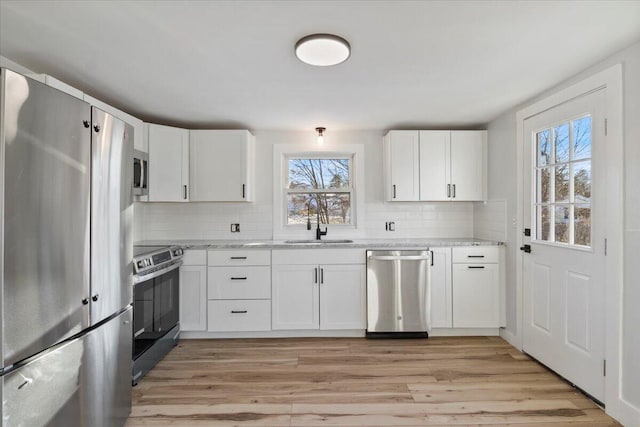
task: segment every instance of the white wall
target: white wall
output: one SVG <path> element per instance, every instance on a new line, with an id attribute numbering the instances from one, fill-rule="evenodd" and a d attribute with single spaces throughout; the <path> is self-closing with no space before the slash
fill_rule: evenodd
<path id="1" fill-rule="evenodd" d="M 516 107 L 497 118 L 489 124 L 489 198 L 503 198 L 507 200 L 507 218 L 511 219 L 515 214 L 517 190 L 516 185 L 517 172 L 516 167 L 516 112 L 525 106 L 567 87 L 615 64 L 621 63 L 623 67 L 624 109 L 624 179 L 625 183 L 624 198 L 625 212 L 624 233 L 624 269 L 622 315 L 622 349 L 620 377 L 622 402 L 621 407 L 623 421 L 631 425 L 639 425 L 640 413 L 640 340 L 637 335 L 640 318 L 640 276 L 637 271 L 640 249 L 640 140 L 640 66 L 640 42 L 631 46 L 540 95 L 526 103 Z M 508 332 L 519 333 L 515 328 L 515 319 L 521 313 L 516 313 L 515 296 L 516 279 L 515 274 L 516 257 L 521 255 L 515 245 L 516 230 L 508 226 L 507 275 L 507 318 Z"/>
<path id="2" fill-rule="evenodd" d="M 136 203 L 136 225 L 145 224 L 136 231 L 136 240 L 184 239 L 189 240 L 214 239 L 272 239 L 273 191 L 272 177 L 273 171 L 273 144 L 293 144 L 312 147 L 315 143 L 314 132 L 255 131 L 256 143 L 256 198 L 254 203 Z M 360 187 L 364 184 L 365 204 L 359 208 L 364 210 L 364 224 L 359 224 L 357 237 L 376 238 L 465 237 L 473 237 L 473 204 L 456 202 L 428 203 L 388 203 L 383 201 L 382 154 L 382 132 L 372 131 L 327 132 L 327 144 L 361 144 L 365 146 L 365 183 L 355 183 Z M 386 232 L 384 226 L 386 221 L 395 221 L 396 232 Z M 241 233 L 230 233 L 230 223 L 241 223 Z M 301 231 L 300 238 L 313 237 L 312 232 Z"/>

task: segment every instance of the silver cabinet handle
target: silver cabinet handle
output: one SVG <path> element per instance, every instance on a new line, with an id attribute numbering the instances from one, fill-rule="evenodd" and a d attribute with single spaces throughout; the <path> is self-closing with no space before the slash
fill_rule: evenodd
<path id="1" fill-rule="evenodd" d="M 424 256 L 418 255 L 412 256 L 406 255 L 408 256 L 370 256 L 369 259 L 374 260 L 386 261 L 407 260 L 429 260 L 429 256 Z"/>
<path id="2" fill-rule="evenodd" d="M 455 198 L 456 196 L 456 186 L 457 185 L 453 184 L 453 193 L 452 197 Z"/>
<path id="3" fill-rule="evenodd" d="M 396 197 L 396 186 L 395 184 L 391 187 L 393 187 L 393 194 L 392 198 L 395 199 Z"/>
<path id="4" fill-rule="evenodd" d="M 245 260 L 248 258 L 245 256 L 233 256 L 229 258 L 232 260 Z"/>
<path id="5" fill-rule="evenodd" d="M 187 200 L 187 185 L 183 185 L 183 199 L 186 200 Z"/>
<path id="6" fill-rule="evenodd" d="M 247 277 L 231 277 L 230 280 L 247 280 Z"/>
<path id="7" fill-rule="evenodd" d="M 469 266 L 466 268 L 471 269 L 483 269 L 486 267 L 482 266 Z"/>
<path id="8" fill-rule="evenodd" d="M 314 283 L 318 283 L 318 268 L 314 268 Z"/>
<path id="9" fill-rule="evenodd" d="M 231 314 L 245 314 L 249 311 L 245 310 L 231 310 Z"/>
<path id="10" fill-rule="evenodd" d="M 467 258 L 483 258 L 486 256 L 482 255 L 468 255 Z"/>
<path id="11" fill-rule="evenodd" d="M 321 268 L 320 269 L 320 283 L 323 284 L 324 282 L 324 277 L 323 270 L 325 269 Z"/>
<path id="12" fill-rule="evenodd" d="M 242 198 L 244 199 L 246 198 L 245 185 L 246 184 L 242 184 Z"/>
<path id="13" fill-rule="evenodd" d="M 451 184 L 447 184 L 447 197 L 451 197 Z"/>

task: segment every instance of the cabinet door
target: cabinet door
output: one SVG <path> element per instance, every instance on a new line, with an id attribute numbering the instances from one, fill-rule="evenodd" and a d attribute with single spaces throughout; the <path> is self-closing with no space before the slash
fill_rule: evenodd
<path id="1" fill-rule="evenodd" d="M 206 330 L 207 324 L 207 317 L 206 313 L 207 307 L 207 289 L 206 266 L 186 266 L 182 265 L 180 269 L 180 293 L 179 297 L 180 305 L 180 328 L 184 331 L 202 331 Z"/>
<path id="2" fill-rule="evenodd" d="M 272 330 L 319 329 L 319 303 L 318 280 L 319 270 L 316 265 L 273 265 L 272 270 Z"/>
<path id="3" fill-rule="evenodd" d="M 419 135 L 418 131 L 389 131 L 387 145 L 388 166 L 389 185 L 387 201 L 419 201 Z"/>
<path id="4" fill-rule="evenodd" d="M 452 200 L 457 201 L 475 201 L 484 200 L 485 176 L 485 159 L 486 131 L 451 131 L 451 170 Z"/>
<path id="5" fill-rule="evenodd" d="M 189 200 L 188 180 L 189 176 L 189 151 L 188 130 L 161 125 L 149 124 L 149 201 L 163 202 L 183 202 Z"/>
<path id="6" fill-rule="evenodd" d="M 320 329 L 332 330 L 345 329 L 365 329 L 366 310 L 365 305 L 365 265 L 320 265 Z"/>
<path id="7" fill-rule="evenodd" d="M 499 327 L 500 318 L 499 295 L 499 277 L 498 264 L 453 264 L 453 327 L 467 327 L 490 328 Z"/>
<path id="8" fill-rule="evenodd" d="M 419 135 L 420 159 L 420 200 L 427 201 L 443 201 L 450 200 L 451 189 L 450 184 L 450 139 L 451 131 L 420 131 Z"/>
<path id="9" fill-rule="evenodd" d="M 190 135 L 190 163 L 191 201 L 223 201 L 230 202 L 251 200 L 249 174 L 252 169 L 251 163 L 253 142 L 253 138 L 247 130 L 191 130 Z"/>
<path id="10" fill-rule="evenodd" d="M 452 328 L 452 293 L 451 270 L 451 248 L 433 248 L 433 264 L 431 267 L 431 315 L 432 327 L 437 328 Z"/>

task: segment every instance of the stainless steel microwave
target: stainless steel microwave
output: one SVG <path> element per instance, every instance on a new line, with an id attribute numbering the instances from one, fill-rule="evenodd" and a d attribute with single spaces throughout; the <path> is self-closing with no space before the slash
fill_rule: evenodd
<path id="1" fill-rule="evenodd" d="M 149 169 L 148 154 L 142 151 L 134 150 L 133 165 L 133 194 L 137 196 L 143 196 L 148 195 L 148 171 Z"/>

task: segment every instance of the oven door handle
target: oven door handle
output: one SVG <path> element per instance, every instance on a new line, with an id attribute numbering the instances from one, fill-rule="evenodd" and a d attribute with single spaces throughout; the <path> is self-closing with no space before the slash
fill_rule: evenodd
<path id="1" fill-rule="evenodd" d="M 134 285 L 157 277 L 174 270 L 178 268 L 182 265 L 183 261 L 177 261 L 167 267 L 147 274 L 141 275 L 134 275 Z"/>

